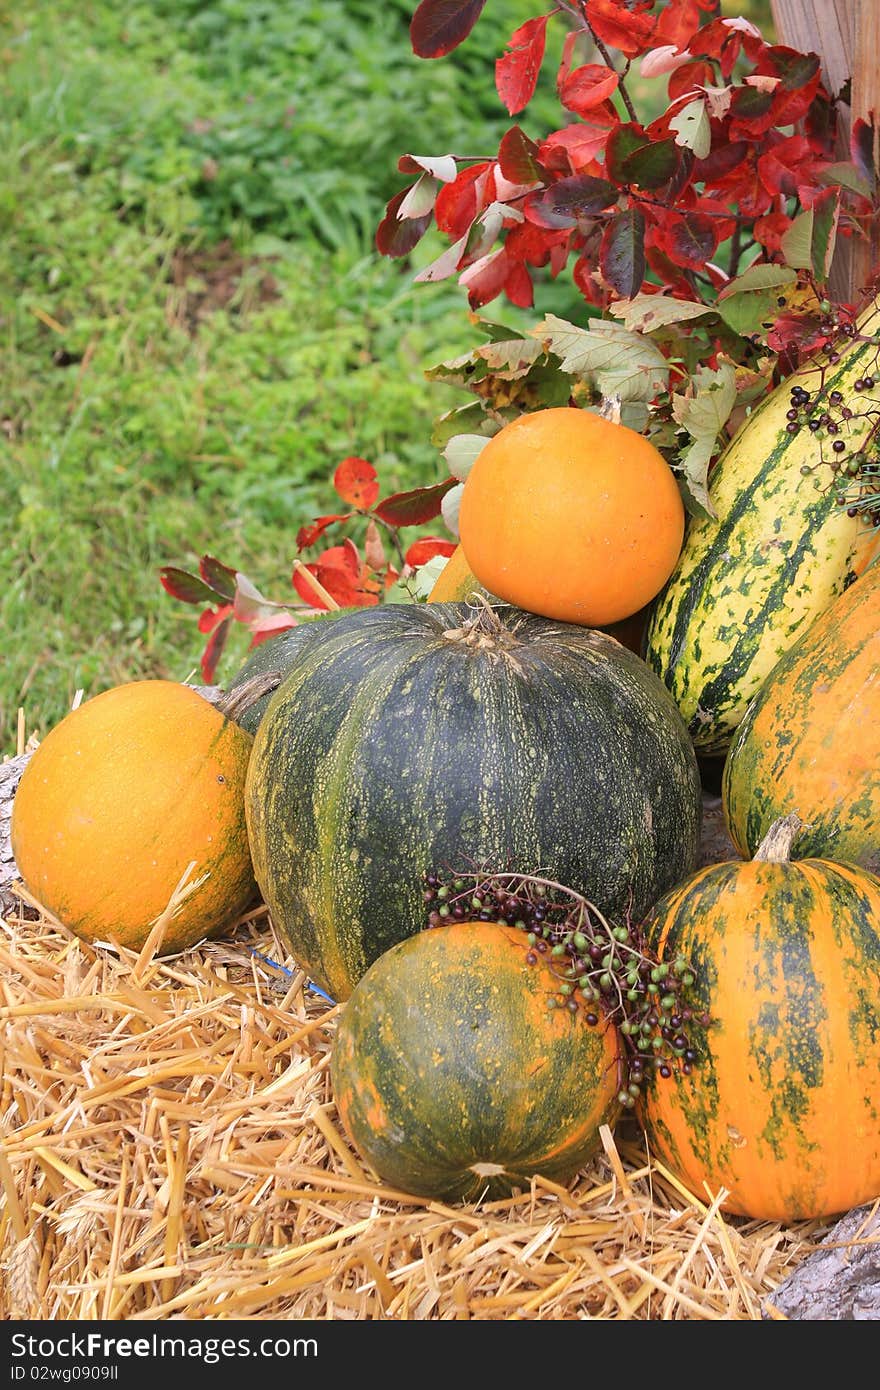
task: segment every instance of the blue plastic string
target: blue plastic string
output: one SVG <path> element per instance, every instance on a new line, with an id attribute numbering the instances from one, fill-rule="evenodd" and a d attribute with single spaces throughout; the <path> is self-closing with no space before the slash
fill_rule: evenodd
<path id="1" fill-rule="evenodd" d="M 252 955 L 289 977 L 293 976 L 294 972 L 263 953 L 254 947 L 248 947 Z M 335 1005 L 335 1000 L 311 980 L 306 980 L 306 988 L 321 997 L 331 1005 Z"/>

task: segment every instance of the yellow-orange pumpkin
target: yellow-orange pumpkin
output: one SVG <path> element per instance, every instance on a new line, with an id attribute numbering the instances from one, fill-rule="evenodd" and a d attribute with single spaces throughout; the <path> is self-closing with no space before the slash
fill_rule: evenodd
<path id="1" fill-rule="evenodd" d="M 643 1116 L 650 1149 L 702 1201 L 726 1191 L 724 1210 L 756 1219 L 787 1223 L 829 1217 L 880 1196 L 880 879 L 859 867 L 815 858 L 789 861 L 790 845 L 801 823 L 794 814 L 776 821 L 752 861 L 733 861 L 705 866 L 653 906 L 646 925 L 648 944 L 663 962 L 682 955 L 696 970 L 695 1006 L 710 1013 L 712 1024 L 690 1035 L 698 1059 L 690 1071 L 652 1077 L 643 1099 Z"/>
<path id="2" fill-rule="evenodd" d="M 683 544 L 685 513 L 677 481 L 662 455 L 644 435 L 590 410 L 558 406 L 521 415 L 493 435 L 479 453 L 464 483 L 459 514 L 460 539 L 468 566 L 489 592 L 512 604 L 545 617 L 599 628 L 631 617 L 653 600 L 672 572 Z"/>
<path id="3" fill-rule="evenodd" d="M 13 803 L 10 842 L 24 887 L 52 916 L 84 939 L 111 941 L 138 950 L 192 865 L 187 882 L 196 884 L 171 917 L 159 948 L 162 954 L 180 950 L 231 925 L 257 895 L 245 825 L 243 791 L 253 737 L 187 685 L 159 679 L 124 683 L 93 697 L 65 716 L 38 746 L 26 766 Z"/>
<path id="4" fill-rule="evenodd" d="M 469 567 L 462 545 L 458 544 L 434 584 L 428 596 L 428 602 L 466 602 L 474 592 L 485 595 L 486 591 Z"/>

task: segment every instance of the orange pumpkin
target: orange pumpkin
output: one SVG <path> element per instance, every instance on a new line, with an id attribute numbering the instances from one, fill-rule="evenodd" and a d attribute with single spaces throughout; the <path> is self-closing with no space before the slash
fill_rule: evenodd
<path id="1" fill-rule="evenodd" d="M 182 683 L 155 679 L 122 684 L 93 697 L 65 716 L 37 747 L 23 773 L 13 804 L 10 842 L 24 888 L 56 919 L 85 940 L 112 940 L 130 949 L 140 949 L 156 919 L 163 913 L 183 879 L 184 889 L 159 946 L 161 954 L 178 951 L 233 924 L 256 894 L 244 813 L 244 782 L 253 738 L 192 689 Z"/>
<path id="2" fill-rule="evenodd" d="M 480 451 L 463 486 L 459 518 L 460 540 L 469 569 L 492 594 L 516 606 L 547 617 L 593 627 L 616 623 L 637 613 L 655 597 L 673 571 L 684 539 L 685 512 L 677 482 L 665 459 L 649 440 L 626 426 L 593 411 L 560 406 L 525 414 L 504 426 Z"/>
<path id="3" fill-rule="evenodd" d="M 756 1219 L 787 1223 L 833 1216 L 880 1196 L 880 879 L 859 867 L 817 858 L 789 860 L 792 839 L 802 823 L 794 814 L 775 822 L 752 861 L 733 861 L 705 866 L 655 904 L 646 923 L 647 943 L 663 963 L 682 955 L 696 970 L 695 1006 L 710 1013 L 711 1025 L 692 1034 L 696 1063 L 666 1076 L 653 1074 L 643 1098 L 643 1118 L 651 1152 L 701 1200 L 726 1192 L 721 1204 L 726 1211 Z"/>

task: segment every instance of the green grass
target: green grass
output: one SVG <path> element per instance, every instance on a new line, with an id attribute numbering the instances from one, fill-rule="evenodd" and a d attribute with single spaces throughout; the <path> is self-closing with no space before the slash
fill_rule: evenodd
<path id="1" fill-rule="evenodd" d="M 19 708 L 29 730 L 42 734 L 66 712 L 75 695 L 141 676 L 191 677 L 201 650 L 195 611 L 171 600 L 159 586 L 157 568 L 168 563 L 192 567 L 205 551 L 243 569 L 271 596 L 286 598 L 298 526 L 336 505 L 329 480 L 339 460 L 355 452 L 376 464 L 386 491 L 429 483 L 446 474 L 429 434 L 432 420 L 462 398 L 425 382 L 423 368 L 476 342 L 457 285 L 413 286 L 413 268 L 378 259 L 371 242 L 386 199 L 401 186 L 397 155 L 493 147 L 508 122 L 491 98 L 491 63 L 524 9 L 508 0 L 458 64 L 419 64 L 409 48 L 405 5 L 264 0 L 53 3 L 26 0 L 0 14 L 0 73 L 5 176 L 0 187 L 0 475 L 5 503 L 0 521 L 0 625 L 6 637 L 0 680 L 0 751 L 14 751 Z M 191 326 L 184 297 L 206 288 L 195 276 L 183 290 L 171 283 L 175 254 L 202 251 L 223 238 L 251 264 L 230 304 Z M 239 629 L 217 677 L 231 674 L 247 645 Z M 257 289 L 269 273 L 274 295 L 263 303 Z M 440 245 L 419 248 L 423 261 Z"/>
<path id="2" fill-rule="evenodd" d="M 535 12 L 532 0 L 492 0 L 466 44 L 442 62 L 420 62 L 410 49 L 406 0 L 0 0 L 0 130 L 5 158 L 0 191 L 0 479 L 5 504 L 0 513 L 0 756 L 15 749 L 20 709 L 28 731 L 42 735 L 64 715 L 75 695 L 141 676 L 193 677 L 201 649 L 195 611 L 170 599 L 158 584 L 161 564 L 193 566 L 205 551 L 243 569 L 268 595 L 286 599 L 297 529 L 315 515 L 337 507 L 329 481 L 337 462 L 352 452 L 372 460 L 388 490 L 431 483 L 446 472 L 429 436 L 434 418 L 464 398 L 424 379 L 425 368 L 478 342 L 456 282 L 413 286 L 412 273 L 442 248 L 429 237 L 406 267 L 376 257 L 372 240 L 386 200 L 403 184 L 396 163 L 401 153 L 491 153 L 510 122 L 493 93 L 494 62 L 514 28 Z M 206 287 L 193 257 L 224 240 L 248 265 L 231 301 L 193 324 L 188 313 Z M 562 32 L 551 24 L 550 49 L 536 100 L 519 121 L 537 136 L 560 122 L 552 81 Z M 576 318 L 581 303 L 568 277 L 542 285 L 541 309 Z M 246 635 L 239 629 L 217 677 L 229 676 L 246 651 Z M 495 302 L 490 317 L 527 324 L 532 317 Z M 186 286 L 173 283 L 181 254 L 194 269 Z M 272 276 L 272 296 L 259 294 L 263 276 Z"/>

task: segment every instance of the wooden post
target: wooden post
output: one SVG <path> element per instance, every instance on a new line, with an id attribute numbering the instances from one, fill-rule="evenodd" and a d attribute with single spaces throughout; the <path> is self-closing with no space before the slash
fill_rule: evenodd
<path id="1" fill-rule="evenodd" d="M 841 103 L 840 159 L 849 159 L 849 134 L 851 122 L 859 117 L 875 125 L 874 158 L 877 165 L 880 124 L 880 4 L 875 0 L 771 0 L 771 10 L 779 42 L 803 52 L 816 52 L 820 57 L 824 84 L 832 96 L 837 96 L 851 77 L 850 104 Z M 829 280 L 829 293 L 835 301 L 860 302 L 869 282 L 880 267 L 880 227 L 874 224 L 868 237 L 838 238 Z"/>

